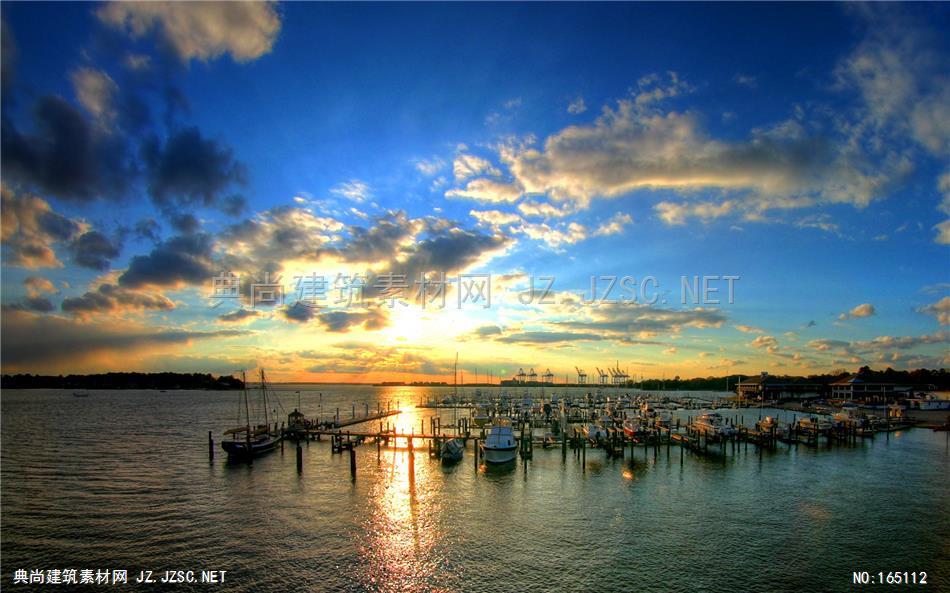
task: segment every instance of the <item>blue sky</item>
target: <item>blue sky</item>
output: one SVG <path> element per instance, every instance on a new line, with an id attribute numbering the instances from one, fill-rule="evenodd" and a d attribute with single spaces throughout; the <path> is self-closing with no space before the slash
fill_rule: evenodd
<path id="1" fill-rule="evenodd" d="M 230 371 L 263 364 L 280 378 L 366 380 L 444 375 L 459 349 L 466 365 L 510 374 L 520 367 L 550 367 L 557 375 L 614 361 L 636 374 L 806 373 L 861 366 L 946 367 L 950 300 L 950 48 L 945 35 L 949 15 L 945 5 L 711 4 L 53 4 L 3 4 L 3 371 L 84 372 L 113 369 Z M 491 273 L 497 296 L 525 289 L 528 276 L 556 276 L 553 306 L 526 307 L 504 298 L 487 310 L 424 311 L 415 304 L 393 310 L 371 299 L 356 312 L 237 302 L 209 308 L 211 276 L 227 269 L 246 279 L 280 273 L 291 296 L 295 275 L 399 272 Z M 667 303 L 583 306 L 570 295 L 589 286 L 591 275 L 657 277 Z M 678 300 L 682 275 L 738 275 L 735 303 L 683 304 Z"/>

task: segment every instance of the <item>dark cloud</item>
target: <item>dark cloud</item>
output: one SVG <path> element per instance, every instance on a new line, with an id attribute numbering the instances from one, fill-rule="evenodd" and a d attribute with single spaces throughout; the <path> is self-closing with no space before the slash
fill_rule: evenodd
<path id="1" fill-rule="evenodd" d="M 476 329 L 473 333 L 481 337 L 485 337 L 493 335 L 498 335 L 502 333 L 502 329 L 498 326 L 494 325 L 485 325 L 487 326 L 482 326 Z"/>
<path id="2" fill-rule="evenodd" d="M 182 234 L 191 234 L 197 232 L 200 228 L 201 225 L 199 220 L 191 213 L 176 213 L 170 215 L 169 222 L 176 231 Z"/>
<path id="3" fill-rule="evenodd" d="M 350 238 L 340 250 L 340 255 L 348 261 L 363 262 L 374 262 L 379 260 L 392 258 L 396 255 L 403 244 L 417 233 L 419 229 L 418 222 L 409 220 L 404 212 L 398 211 L 375 219 L 375 225 L 369 228 L 354 226 L 349 228 Z"/>
<path id="4" fill-rule="evenodd" d="M 149 218 L 138 221 L 135 225 L 133 230 L 136 236 L 140 238 L 149 240 L 155 243 L 160 242 L 160 225 L 153 219 Z"/>
<path id="5" fill-rule="evenodd" d="M 388 317 L 381 308 L 363 311 L 333 311 L 323 312 L 318 316 L 318 320 L 327 331 L 332 332 L 345 333 L 356 327 L 362 326 L 366 330 L 372 331 L 382 329 L 388 325 Z"/>
<path id="6" fill-rule="evenodd" d="M 107 270 L 112 259 L 118 257 L 121 246 L 118 241 L 110 239 L 98 231 L 88 231 L 72 241 L 69 247 L 73 255 L 73 260 L 77 265 L 94 270 Z"/>
<path id="7" fill-rule="evenodd" d="M 124 324 L 112 324 L 105 321 L 95 324 L 52 315 L 37 315 L 30 313 L 5 309 L 2 316 L 0 348 L 4 372 L 58 372 L 68 365 L 73 368 L 100 355 L 107 354 L 125 357 L 140 349 L 186 344 L 195 340 L 207 340 L 241 336 L 249 333 L 242 330 L 224 330 L 205 332 L 177 328 L 169 329 L 158 329 Z"/>
<path id="8" fill-rule="evenodd" d="M 236 201 L 233 194 L 225 195 L 232 186 L 243 186 L 246 182 L 246 170 L 244 165 L 235 159 L 230 148 L 220 145 L 216 141 L 202 137 L 198 127 L 190 127 L 174 133 L 162 146 L 157 138 L 153 138 L 145 143 L 142 150 L 143 159 L 147 167 L 149 190 L 152 196 L 159 205 L 169 208 L 198 205 L 208 207 L 219 207 L 231 213 L 240 204 L 240 198 Z"/>
<path id="9" fill-rule="evenodd" d="M 97 290 L 88 292 L 78 297 L 69 297 L 63 300 L 61 307 L 63 311 L 79 316 L 97 313 L 109 313 L 133 310 L 162 310 L 166 311 L 174 309 L 174 303 L 162 295 L 129 290 L 113 284 L 103 283 Z"/>
<path id="10" fill-rule="evenodd" d="M 260 312 L 253 309 L 237 309 L 218 316 L 217 319 L 226 323 L 237 323 L 249 320 L 260 316 Z"/>
<path id="11" fill-rule="evenodd" d="M 4 175 L 30 187 L 61 198 L 86 201 L 103 197 L 118 198 L 124 195 L 136 173 L 136 165 L 124 138 L 93 125 L 80 111 L 64 100 L 55 96 L 45 96 L 38 99 L 33 109 L 34 129 L 33 134 L 21 132 L 5 114 L 0 129 Z"/>
<path id="12" fill-rule="evenodd" d="M 577 341 L 596 341 L 604 338 L 600 334 L 576 332 L 534 331 L 528 331 L 509 334 L 495 339 L 497 341 L 507 343 L 539 343 L 544 344 Z"/>
<path id="13" fill-rule="evenodd" d="M 605 337 L 617 339 L 639 334 L 648 336 L 667 333 L 678 333 L 683 327 L 702 328 L 710 328 L 719 327 L 728 319 L 720 310 L 708 308 L 700 308 L 681 310 L 669 309 L 632 303 L 617 303 L 615 304 L 602 304 L 590 311 L 591 318 L 554 322 L 553 325 L 566 330 L 594 332 Z"/>
<path id="14" fill-rule="evenodd" d="M 183 284 L 197 285 L 209 283 L 214 275 L 214 266 L 212 260 L 213 241 L 208 233 L 195 233 L 197 234 L 176 236 L 158 244 L 149 254 L 133 257 L 126 272 L 119 277 L 119 284 L 124 287 L 135 288 L 148 285 L 159 286 L 175 286 Z"/>
<path id="15" fill-rule="evenodd" d="M 2 306 L 4 310 L 15 311 L 30 311 L 42 313 L 47 313 L 53 311 L 54 307 L 50 300 L 44 296 L 26 296 L 19 302 L 8 305 L 5 304 Z"/>
<path id="16" fill-rule="evenodd" d="M 325 253 L 337 253 L 328 245 L 345 226 L 332 218 L 317 216 L 308 210 L 292 206 L 278 206 L 260 213 L 254 217 L 228 226 L 221 235 L 220 242 L 227 247 L 224 260 L 231 269 L 238 269 L 253 273 L 265 270 L 273 272 L 282 269 L 282 262 L 292 259 L 304 259 L 315 260 Z"/>
<path id="17" fill-rule="evenodd" d="M 293 322 L 300 323 L 306 323 L 313 319 L 316 315 L 317 311 L 315 308 L 306 306 L 298 303 L 292 306 L 284 307 L 281 311 L 285 318 Z"/>

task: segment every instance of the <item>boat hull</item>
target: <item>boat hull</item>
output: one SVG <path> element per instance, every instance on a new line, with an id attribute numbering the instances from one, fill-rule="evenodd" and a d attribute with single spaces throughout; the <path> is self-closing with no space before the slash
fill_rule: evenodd
<path id="1" fill-rule="evenodd" d="M 272 437 L 265 439 L 261 439 L 251 442 L 249 446 L 246 441 L 224 441 L 220 444 L 226 452 L 230 458 L 251 458 L 271 451 L 281 442 L 281 437 Z"/>
<path id="2" fill-rule="evenodd" d="M 487 463 L 498 464 L 507 463 L 515 460 L 517 453 L 517 447 L 503 448 L 497 448 L 487 447 L 483 445 L 482 449 L 484 461 Z"/>

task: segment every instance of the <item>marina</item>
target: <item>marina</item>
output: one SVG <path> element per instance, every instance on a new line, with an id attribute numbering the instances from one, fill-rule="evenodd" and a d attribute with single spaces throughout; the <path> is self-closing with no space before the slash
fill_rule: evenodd
<path id="1" fill-rule="evenodd" d="M 876 565 L 896 562 L 928 569 L 937 588 L 946 586 L 947 558 L 938 552 L 950 524 L 946 477 L 950 459 L 946 433 L 917 427 L 846 442 L 821 437 L 817 447 L 781 442 L 761 447 L 744 438 L 707 443 L 684 432 L 693 410 L 674 410 L 672 430 L 611 455 L 578 436 L 544 448 L 544 428 L 533 429 L 531 454 L 518 453 L 515 462 L 499 465 L 473 461 L 481 429 L 471 425 L 462 461 L 447 465 L 429 451 L 429 441 L 455 435 L 454 411 L 415 407 L 439 390 L 321 386 L 324 408 L 351 408 L 354 401 L 378 410 L 399 399 L 401 412 L 387 419 L 393 432 L 378 442 L 380 420 L 320 431 L 320 440 L 289 441 L 249 463 L 209 459 L 199 442 L 233 417 L 235 393 L 169 392 L 160 406 L 150 392 L 98 392 L 82 404 L 67 391 L 3 391 L 3 466 L 6 563 L 54 561 L 77 565 L 99 557 L 139 567 L 168 561 L 234 570 L 233 591 L 279 591 L 301 587 L 368 591 L 491 590 L 498 578 L 521 588 L 557 589 L 565 581 L 600 590 L 620 590 L 631 579 L 640 579 L 646 591 L 692 591 L 698 581 L 748 591 L 752 573 L 756 589 L 813 589 L 815 574 L 829 575 L 821 588 L 836 589 L 857 562 Z M 239 558 L 221 553 L 235 536 L 263 545 L 264 554 Z M 317 410 L 320 398 L 305 386 L 276 386 L 284 400 L 300 389 L 302 410 Z M 759 409 L 720 409 L 726 423 L 753 426 Z M 782 547 L 791 569 L 748 550 L 752 538 L 760 547 Z M 501 537 L 520 550 L 503 569 L 491 567 Z M 63 448 L 53 427 L 69 418 L 77 420 L 69 448 Z M 859 484 L 876 492 L 859 509 L 852 505 L 850 493 Z M 767 408 L 760 411 L 787 428 L 798 413 Z M 88 548 L 90 526 L 69 508 L 102 518 L 95 523 L 96 549 Z M 354 446 L 333 454 L 332 438 L 347 433 Z M 110 463 L 116 480 L 105 485 L 97 480 L 98 467 Z M 611 525 L 595 538 L 583 532 L 590 521 Z M 711 516 L 727 528 L 714 535 L 703 529 Z M 54 402 L 63 405 L 58 413 L 36 416 Z M 250 513 L 259 518 L 255 525 L 237 519 Z M 828 554 L 809 552 L 820 545 Z"/>
<path id="2" fill-rule="evenodd" d="M 950 589 L 950 3 L 381 2 L 6 2 L 0 14 L 2 66 L 0 374 L 0 590 L 264 593 L 816 593 Z"/>

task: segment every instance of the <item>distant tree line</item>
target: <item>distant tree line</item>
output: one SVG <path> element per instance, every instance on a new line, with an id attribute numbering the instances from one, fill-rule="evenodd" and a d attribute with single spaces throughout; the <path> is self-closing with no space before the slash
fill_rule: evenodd
<path id="1" fill-rule="evenodd" d="M 950 390 L 950 372 L 946 369 L 933 370 L 929 369 L 920 369 L 909 371 L 899 371 L 889 367 L 882 371 L 875 371 L 864 365 L 855 373 L 841 370 L 826 374 L 802 376 L 770 375 L 771 379 L 782 383 L 827 385 L 845 377 L 855 374 L 865 382 L 888 383 L 918 387 L 924 389 L 932 385 L 936 390 Z M 733 391 L 740 379 L 748 379 L 756 375 L 736 375 L 682 379 L 678 375 L 671 379 L 645 379 L 637 384 L 641 389 L 650 391 L 667 390 L 698 390 L 725 391 L 728 379 L 728 390 Z"/>
<path id="2" fill-rule="evenodd" d="M 60 389 L 141 389 L 170 390 L 180 389 L 195 390 L 227 390 L 240 389 L 244 386 L 242 380 L 229 376 L 214 377 L 210 374 L 194 373 L 175 373 L 169 372 L 155 373 L 114 372 L 110 373 L 86 375 L 47 376 L 26 374 L 4 375 L 0 379 L 0 386 L 5 389 L 30 389 L 37 388 Z"/>

